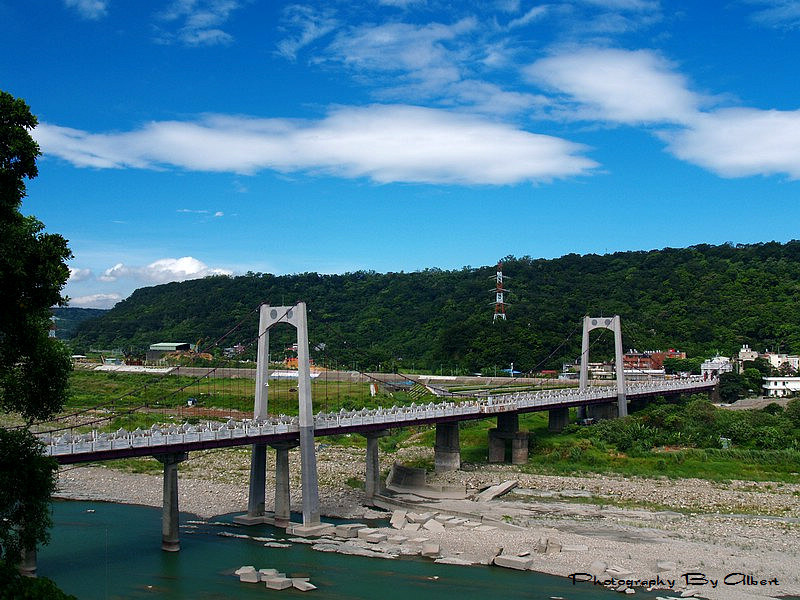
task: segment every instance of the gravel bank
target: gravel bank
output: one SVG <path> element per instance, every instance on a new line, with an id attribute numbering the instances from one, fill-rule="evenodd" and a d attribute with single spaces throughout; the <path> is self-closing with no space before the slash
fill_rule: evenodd
<path id="1" fill-rule="evenodd" d="M 425 534 L 440 544 L 444 556 L 486 558 L 501 546 L 507 554 L 531 553 L 534 570 L 563 576 L 586 571 L 593 560 L 602 560 L 645 580 L 656 575 L 683 583 L 682 574 L 695 572 L 720 581 L 717 587 L 695 586 L 701 596 L 723 600 L 767 598 L 800 592 L 800 485 L 735 481 L 720 484 L 698 480 L 646 479 L 598 476 L 569 477 L 522 474 L 512 466 L 465 467 L 462 471 L 431 476 L 432 483 L 459 485 L 475 490 L 510 479 L 520 482 L 516 490 L 498 500 L 485 503 L 462 501 L 429 501 L 419 508 L 473 515 L 520 527 L 482 532 L 453 529 Z M 249 468 L 249 448 L 194 453 L 180 467 L 179 499 L 181 510 L 206 518 L 245 509 Z M 60 497 L 161 506 L 161 475 L 128 473 L 101 467 L 64 468 L 59 476 Z M 354 485 L 364 477 L 363 449 L 326 446 L 319 450 L 318 461 L 322 514 L 355 519 L 375 517 L 375 511 L 363 505 L 363 491 Z M 778 579 L 778 586 L 722 586 L 724 576 L 739 572 L 763 580 Z M 299 453 L 291 450 L 292 509 L 300 508 Z M 433 453 L 429 448 L 410 447 L 381 458 L 386 470 L 390 460 L 404 461 Z M 540 539 L 551 539 L 572 550 L 548 554 L 535 552 Z M 673 561 L 675 568 L 660 571 L 655 567 L 658 561 Z"/>

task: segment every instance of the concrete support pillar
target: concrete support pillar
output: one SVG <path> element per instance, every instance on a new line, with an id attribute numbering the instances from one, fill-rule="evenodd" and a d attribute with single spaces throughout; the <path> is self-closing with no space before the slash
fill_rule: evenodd
<path id="1" fill-rule="evenodd" d="M 163 478 L 162 534 L 162 550 L 170 552 L 180 551 L 178 496 L 178 464 L 188 457 L 187 453 L 173 453 L 155 456 L 164 465 Z"/>
<path id="2" fill-rule="evenodd" d="M 488 463 L 503 463 L 505 460 L 506 440 L 503 438 L 496 435 L 497 429 L 489 429 L 488 450 Z"/>
<path id="3" fill-rule="evenodd" d="M 297 442 L 292 441 L 290 442 L 282 442 L 271 444 L 276 451 L 275 478 L 274 524 L 279 527 L 286 527 L 290 522 L 290 483 L 289 460 L 289 450 L 297 446 Z"/>
<path id="4" fill-rule="evenodd" d="M 569 409 L 565 407 L 563 408 L 556 408 L 548 410 L 548 430 L 551 432 L 561 432 L 567 425 L 569 421 Z"/>
<path id="5" fill-rule="evenodd" d="M 605 403 L 603 404 L 588 405 L 587 410 L 588 417 L 598 420 L 613 419 L 618 417 L 618 407 L 617 403 Z"/>
<path id="6" fill-rule="evenodd" d="M 517 413 L 500 413 L 497 417 L 497 427 L 498 431 L 508 433 L 516 433 L 519 429 L 519 417 Z"/>
<path id="7" fill-rule="evenodd" d="M 519 417 L 517 413 L 500 413 L 497 418 L 497 428 L 489 429 L 489 443 L 488 462 L 493 463 L 500 463 L 505 462 L 505 458 L 507 443 L 511 441 L 511 464 L 526 464 L 528 459 L 528 432 L 519 432 Z"/>
<path id="8" fill-rule="evenodd" d="M 461 465 L 460 458 L 460 450 L 459 427 L 458 422 L 450 422 L 446 423 L 436 423 L 435 448 L 435 472 L 442 472 L 459 470 Z"/>
<path id="9" fill-rule="evenodd" d="M 266 464 L 267 444 L 253 444 L 252 448 L 247 517 L 252 520 L 263 519 L 265 512 L 266 482 Z"/>
<path id="10" fill-rule="evenodd" d="M 380 477 L 380 469 L 378 439 L 389 434 L 388 430 L 375 431 L 364 434 L 367 440 L 366 459 L 365 488 L 365 497 L 370 500 L 382 492 L 382 483 Z"/>
<path id="11" fill-rule="evenodd" d="M 512 450 L 511 460 L 512 464 L 516 465 L 525 464 L 528 462 L 529 452 L 529 432 L 517 432 L 511 440 L 511 452 Z"/>
<path id="12" fill-rule="evenodd" d="M 36 577 L 37 573 L 37 553 L 35 548 L 31 550 L 24 550 L 22 553 L 20 562 L 18 566 L 18 570 L 21 575 L 28 577 Z"/>

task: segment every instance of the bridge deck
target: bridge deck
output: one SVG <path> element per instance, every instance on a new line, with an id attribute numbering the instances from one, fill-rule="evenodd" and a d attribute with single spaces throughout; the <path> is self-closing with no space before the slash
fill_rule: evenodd
<path id="1" fill-rule="evenodd" d="M 264 421 L 253 420 L 155 426 L 150 429 L 107 433 L 95 431 L 83 434 L 39 435 L 46 445 L 46 453 L 62 464 L 86 462 L 263 443 L 268 443 L 297 438 L 299 434 L 299 423 L 296 417 L 281 416 Z M 617 400 L 616 387 L 591 387 L 582 393 L 578 389 L 512 393 L 458 402 L 445 402 L 377 409 L 366 409 L 317 414 L 314 418 L 314 435 L 321 436 L 348 433 L 362 433 L 382 429 L 488 418 L 501 413 L 521 413 L 613 402 Z M 628 384 L 628 399 L 709 391 L 717 384 L 715 379 L 690 379 Z"/>

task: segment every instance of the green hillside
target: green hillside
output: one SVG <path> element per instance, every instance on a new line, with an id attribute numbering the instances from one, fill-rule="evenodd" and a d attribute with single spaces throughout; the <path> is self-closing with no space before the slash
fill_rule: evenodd
<path id="1" fill-rule="evenodd" d="M 624 345 L 638 350 L 677 347 L 694 356 L 736 352 L 742 343 L 800 353 L 800 240 L 784 244 L 722 245 L 580 256 L 573 253 L 553 260 L 505 257 L 504 273 L 508 278 L 508 321 L 492 323 L 494 266 L 447 271 L 432 269 L 410 273 L 357 272 L 340 275 L 303 274 L 284 276 L 251 273 L 237 277 L 213 277 L 140 289 L 100 317 L 80 324 L 73 342 L 77 351 L 89 345 L 141 349 L 157 341 L 212 342 L 244 318 L 244 325 L 221 345 L 249 342 L 257 332 L 255 308 L 261 301 L 277 305 L 303 300 L 308 303 L 311 346 L 325 342 L 324 359 L 365 368 L 385 367 L 478 370 L 514 363 L 517 369 L 554 368 L 580 354 L 579 321 L 582 315 L 622 315 Z M 610 334 L 592 349 L 593 357 L 612 355 Z M 291 338 L 287 333 L 273 337 L 272 349 Z"/>
<path id="2" fill-rule="evenodd" d="M 54 318 L 56 337 L 60 339 L 69 339 L 75 336 L 78 325 L 84 321 L 99 317 L 107 311 L 102 309 L 63 307 L 56 307 L 51 309 Z"/>

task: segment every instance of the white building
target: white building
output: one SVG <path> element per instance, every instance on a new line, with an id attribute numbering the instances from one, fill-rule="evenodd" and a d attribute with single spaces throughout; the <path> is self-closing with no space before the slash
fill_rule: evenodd
<path id="1" fill-rule="evenodd" d="M 701 375 L 707 378 L 710 377 L 716 377 L 725 372 L 729 372 L 733 371 L 733 364 L 728 357 L 717 356 L 706 360 L 701 365 Z"/>
<path id="2" fill-rule="evenodd" d="M 738 354 L 738 359 L 740 363 L 747 361 L 753 361 L 760 357 L 757 351 L 751 349 L 748 344 L 743 344 L 741 349 Z"/>
<path id="3" fill-rule="evenodd" d="M 765 377 L 763 386 L 766 396 L 779 397 L 786 396 L 800 391 L 800 377 Z"/>

